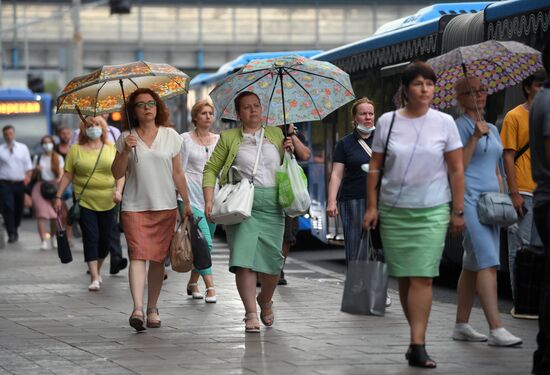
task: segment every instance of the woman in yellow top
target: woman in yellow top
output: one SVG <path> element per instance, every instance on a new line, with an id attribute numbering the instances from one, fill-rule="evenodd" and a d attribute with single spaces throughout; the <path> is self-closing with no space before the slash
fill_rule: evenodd
<path id="1" fill-rule="evenodd" d="M 88 264 L 91 278 L 91 283 L 88 288 L 91 291 L 99 291 L 102 280 L 99 272 L 104 259 L 109 253 L 112 231 L 118 230 L 116 212 L 116 203 L 120 202 L 124 178 L 117 180 L 116 184 L 110 169 L 116 154 L 114 145 L 107 143 L 108 127 L 104 119 L 100 116 L 97 117 L 87 117 L 85 123 L 81 123 L 78 143 L 72 146 L 65 160 L 64 173 L 58 188 L 54 206 L 58 213 L 61 208 L 61 197 L 68 185 L 72 182 L 75 195 L 80 205 L 80 215 L 79 222 L 82 233 L 85 260 Z"/>

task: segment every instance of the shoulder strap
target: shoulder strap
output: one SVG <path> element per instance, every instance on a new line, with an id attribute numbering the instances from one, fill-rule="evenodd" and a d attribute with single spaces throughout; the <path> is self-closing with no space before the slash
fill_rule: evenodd
<path id="1" fill-rule="evenodd" d="M 359 137 L 358 142 L 368 155 L 370 158 L 372 155 L 372 150 L 368 145 L 364 139 L 360 138 Z"/>
<path id="2" fill-rule="evenodd" d="M 391 133 L 395 120 L 396 115 L 396 111 L 393 112 L 393 113 L 391 122 L 386 140 L 383 153 L 382 168 L 382 174 L 385 165 L 385 161 L 386 159 L 389 142 L 390 137 Z"/>
<path id="3" fill-rule="evenodd" d="M 527 150 L 529 147 L 529 142 L 528 142 L 518 151 L 517 151 L 514 157 L 514 162 L 518 160 Z"/>
<path id="4" fill-rule="evenodd" d="M 260 138 L 260 143 L 258 147 L 256 158 L 252 174 L 252 182 L 253 182 L 255 174 L 256 173 L 258 164 L 264 139 L 264 135 L 265 129 L 263 126 L 261 131 Z"/>
<path id="5" fill-rule="evenodd" d="M 102 142 L 102 144 L 99 153 L 92 171 L 85 184 L 82 189 L 78 198 L 80 200 L 87 186 L 90 181 L 92 176 L 96 169 L 100 159 L 104 145 Z"/>

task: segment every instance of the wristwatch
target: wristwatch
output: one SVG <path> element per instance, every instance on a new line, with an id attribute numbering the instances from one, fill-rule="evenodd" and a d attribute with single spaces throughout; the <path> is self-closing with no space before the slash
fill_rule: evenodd
<path id="1" fill-rule="evenodd" d="M 464 211 L 462 210 L 454 210 L 453 212 L 452 210 L 452 215 L 459 217 L 463 217 L 464 215 Z"/>

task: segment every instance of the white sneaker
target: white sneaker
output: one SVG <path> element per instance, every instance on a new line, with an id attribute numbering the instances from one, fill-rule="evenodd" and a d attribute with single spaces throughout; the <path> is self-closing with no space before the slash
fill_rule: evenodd
<path id="1" fill-rule="evenodd" d="M 463 341 L 480 342 L 484 342 L 488 340 L 487 336 L 476 331 L 473 328 L 470 324 L 466 323 L 457 323 L 453 331 L 452 336 L 452 340 Z"/>
<path id="2" fill-rule="evenodd" d="M 44 240 L 41 242 L 40 249 L 41 250 L 49 250 L 50 248 L 50 246 L 48 240 Z"/>
<path id="3" fill-rule="evenodd" d="M 95 280 L 89 285 L 88 290 L 91 291 L 99 291 L 100 289 L 100 284 L 98 280 Z"/>
<path id="4" fill-rule="evenodd" d="M 491 330 L 488 341 L 488 345 L 495 346 L 500 346 L 505 347 L 514 346 L 522 344 L 522 339 L 513 335 L 507 330 L 502 327 L 497 329 Z"/>
<path id="5" fill-rule="evenodd" d="M 392 301 L 390 296 L 389 295 L 389 294 L 386 295 L 386 299 L 385 306 L 386 308 L 391 306 L 392 305 Z"/>

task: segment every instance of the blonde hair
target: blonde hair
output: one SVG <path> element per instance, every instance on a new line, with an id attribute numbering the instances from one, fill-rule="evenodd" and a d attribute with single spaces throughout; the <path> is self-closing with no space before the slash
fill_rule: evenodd
<path id="1" fill-rule="evenodd" d="M 211 107 L 211 108 L 214 113 L 215 109 L 213 103 L 208 99 L 204 99 L 197 101 L 193 106 L 191 110 L 191 119 L 192 123 L 196 126 L 196 119 L 198 115 L 202 110 L 203 108 L 207 106 Z"/>

